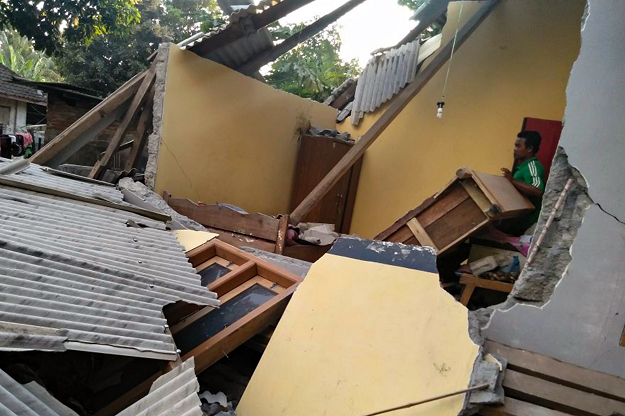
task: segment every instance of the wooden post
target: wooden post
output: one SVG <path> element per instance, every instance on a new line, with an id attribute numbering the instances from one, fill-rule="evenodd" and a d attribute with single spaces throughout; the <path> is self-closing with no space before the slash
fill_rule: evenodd
<path id="1" fill-rule="evenodd" d="M 326 15 L 288 38 L 279 44 L 268 50 L 257 57 L 236 69 L 243 74 L 250 75 L 256 72 L 265 65 L 273 61 L 299 44 L 307 40 L 322 31 L 329 25 L 337 20 L 351 10 L 367 0 L 350 0 L 332 12 Z"/>
<path id="2" fill-rule="evenodd" d="M 113 155 L 116 152 L 128 129 L 132 120 L 145 100 L 148 92 L 154 83 L 155 75 L 155 64 L 153 64 L 147 72 L 127 111 L 114 134 L 104 155 L 101 159 L 97 161 L 89 175 L 90 178 L 98 179 L 103 175 L 107 168 Z"/>
<path id="3" fill-rule="evenodd" d="M 40 150 L 30 159 L 32 163 L 42 164 L 46 164 L 60 153 L 74 141 L 122 105 L 137 91 L 144 78 L 146 73 L 142 72 L 131 79 L 75 122 L 57 136 Z M 110 118 L 110 123 L 114 120 Z"/>
<path id="4" fill-rule="evenodd" d="M 339 180 L 377 139 L 389 124 L 393 121 L 412 99 L 447 61 L 451 55 L 453 39 L 436 55 L 428 66 L 418 74 L 414 81 L 405 88 L 394 100 L 388 109 L 358 141 L 350 150 L 298 206 L 290 216 L 290 224 L 298 224 Z M 460 48 L 464 42 L 494 8 L 500 0 L 488 0 L 457 34 L 456 49 Z"/>

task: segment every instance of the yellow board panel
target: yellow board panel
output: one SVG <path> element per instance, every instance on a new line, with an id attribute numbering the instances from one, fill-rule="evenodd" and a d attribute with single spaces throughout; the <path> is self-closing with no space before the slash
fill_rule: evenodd
<path id="1" fill-rule="evenodd" d="M 187 230 L 175 230 L 174 232 L 178 240 L 184 247 L 186 252 L 190 251 L 215 238 L 219 235 L 217 234 L 203 231 Z"/>
<path id="2" fill-rule="evenodd" d="M 468 336 L 468 311 L 441 288 L 436 274 L 347 258 L 328 254 L 315 263 L 288 306 L 244 394 L 237 411 L 239 416 L 356 416 L 467 388 L 479 348 Z M 418 416 L 427 415 L 456 416 L 463 407 L 464 394 L 412 408 L 393 412 L 388 415 Z"/>

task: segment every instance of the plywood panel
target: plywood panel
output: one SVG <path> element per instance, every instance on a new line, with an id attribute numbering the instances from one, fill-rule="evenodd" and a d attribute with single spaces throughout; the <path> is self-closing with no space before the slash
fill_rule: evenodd
<path id="1" fill-rule="evenodd" d="M 317 416 L 322 415 L 355 416 L 466 388 L 479 348 L 469 339 L 467 310 L 440 288 L 437 274 L 362 261 L 328 254 L 315 263 L 288 306 L 236 411 L 241 416 Z M 416 416 L 456 416 L 463 406 L 464 396 L 460 395 L 395 413 Z"/>
<path id="2" fill-rule="evenodd" d="M 480 172 L 473 171 L 472 174 L 477 184 L 491 201 L 498 204 L 502 209 L 504 218 L 507 214 L 516 213 L 521 211 L 534 209 L 530 201 L 519 193 L 509 180 L 502 176 L 492 175 Z"/>
<path id="3" fill-rule="evenodd" d="M 426 231 L 439 249 L 441 250 L 469 232 L 477 226 L 487 221 L 487 217 L 476 204 L 472 199 L 467 199 L 438 220 L 426 228 Z"/>

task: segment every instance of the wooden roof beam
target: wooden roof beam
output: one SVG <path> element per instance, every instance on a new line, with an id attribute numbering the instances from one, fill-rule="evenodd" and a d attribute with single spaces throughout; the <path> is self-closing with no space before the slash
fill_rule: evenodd
<path id="1" fill-rule="evenodd" d="M 246 35 L 257 31 L 275 22 L 301 7 L 315 1 L 313 0 L 283 0 L 283 1 L 261 12 L 242 19 L 238 24 L 234 24 L 202 41 L 197 45 L 189 49 L 199 55 L 204 56 L 212 51 L 235 41 Z"/>
<path id="2" fill-rule="evenodd" d="M 299 44 L 314 36 L 323 30 L 328 26 L 353 9 L 367 0 L 350 0 L 341 6 L 288 38 L 281 43 L 266 51 L 260 55 L 238 68 L 237 71 L 247 75 L 251 75 L 267 64 L 273 61 Z"/>
<path id="3" fill-rule="evenodd" d="M 363 156 L 365 152 L 408 104 L 446 62 L 450 57 L 452 51 L 453 39 L 432 59 L 429 65 L 420 72 L 412 83 L 407 86 L 392 102 L 389 108 L 357 142 L 299 205 L 290 216 L 290 224 L 298 224 L 315 206 L 350 168 Z M 490 13 L 500 1 L 498 0 L 488 0 L 462 28 L 458 33 L 456 44 L 456 49 L 460 48 L 464 42 Z"/>

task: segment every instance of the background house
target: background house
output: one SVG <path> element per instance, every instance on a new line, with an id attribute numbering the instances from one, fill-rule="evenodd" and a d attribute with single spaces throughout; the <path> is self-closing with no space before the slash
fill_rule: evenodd
<path id="1" fill-rule="evenodd" d="M 0 125 L 2 134 L 24 132 L 27 125 L 38 124 L 45 124 L 45 115 L 46 97 L 43 92 L 32 86 L 22 85 L 16 82 L 17 75 L 4 65 L 0 65 Z"/>

